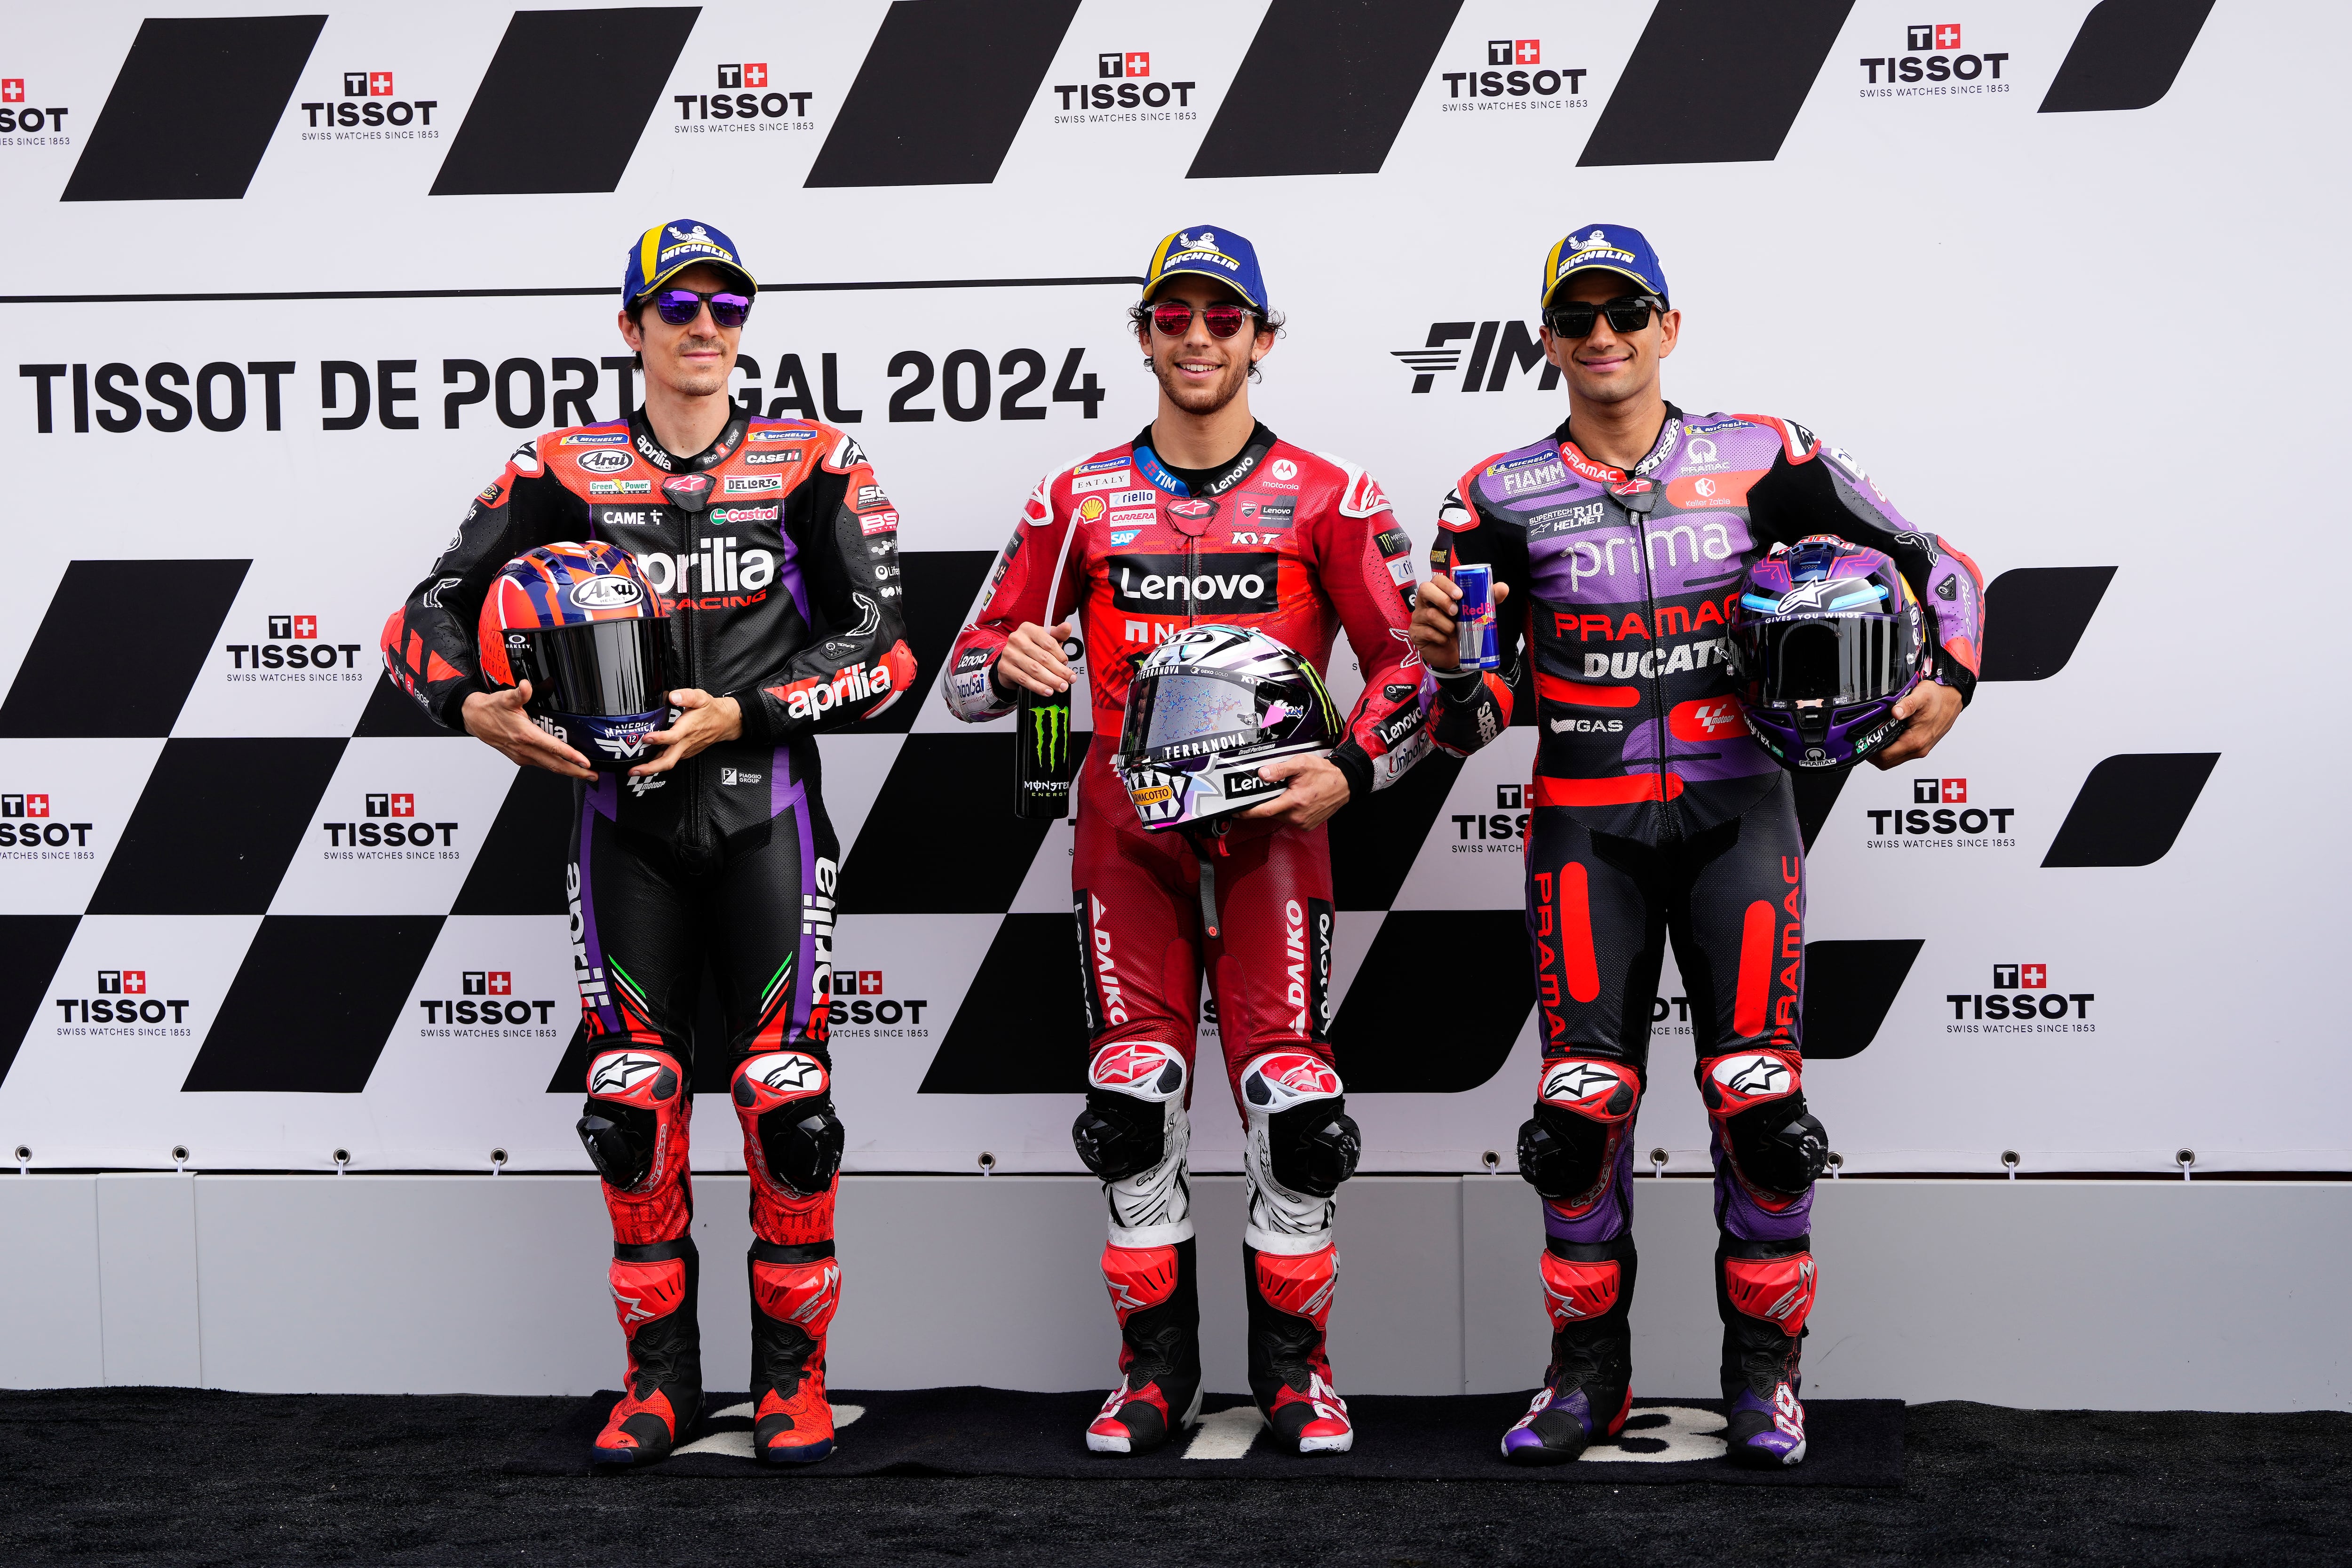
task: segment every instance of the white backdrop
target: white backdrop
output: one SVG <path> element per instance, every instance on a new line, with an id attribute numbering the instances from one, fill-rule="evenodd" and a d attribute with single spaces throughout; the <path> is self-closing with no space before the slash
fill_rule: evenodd
<path id="1" fill-rule="evenodd" d="M 1044 61 L 970 60 L 1008 110 L 1002 163 L 959 184 L 805 184 L 822 161 L 858 157 L 894 101 L 914 142 L 971 109 L 887 54 L 955 5 L 702 5 L 609 193 L 431 195 L 499 109 L 478 91 L 511 25 L 505 11 L 446 4 L 342 6 L 323 19 L 237 196 L 119 200 L 70 184 L 137 136 L 166 164 L 184 121 L 130 100 L 140 8 L 100 0 L 17 18 L 0 99 L 69 109 L 62 130 L 0 138 L 0 191 L 21 240 L 0 258 L 0 308 L 22 367 L 0 410 L 15 613 L 0 623 L 0 795 L 34 847 L 0 849 L 0 911 L 12 919 L 0 1142 L 42 1167 L 169 1165 L 175 1144 L 204 1168 L 457 1168 L 582 1169 L 573 1090 L 550 1091 L 574 1025 L 563 919 L 468 889 L 514 771 L 481 746 L 371 728 L 376 629 L 516 440 L 492 397 L 446 410 L 445 361 L 504 367 L 519 420 L 540 374 L 575 384 L 619 348 L 609 293 L 425 297 L 428 290 L 607 289 L 641 227 L 682 214 L 722 226 L 771 288 L 743 341 L 772 401 L 787 354 L 860 438 L 902 512 L 904 544 L 959 601 L 914 607 L 950 625 L 1005 531 L 1039 474 L 1131 435 L 1153 406 L 1120 313 L 1160 234 L 1203 223 L 1248 235 L 1289 324 L 1254 403 L 1285 437 L 1367 463 L 1425 546 L 1438 495 L 1470 461 L 1550 429 L 1566 403 L 1516 366 L 1461 387 L 1501 323 L 1531 323 L 1538 259 L 1570 225 L 1638 226 L 1658 247 L 1686 323 L 1666 390 L 1685 407 L 1790 415 L 1858 455 L 1911 518 L 1967 549 L 1985 570 L 2113 568 L 2070 659 L 2047 679 L 1991 680 L 1930 763 L 1851 779 L 1813 845 L 1811 939 L 1919 944 L 1864 1048 L 1812 1068 L 1807 1089 L 1849 1171 L 2118 1169 L 2352 1169 L 2352 1139 L 2326 1089 L 2346 1038 L 2330 994 L 2347 856 L 2342 815 L 2312 786 L 2345 749 L 2302 681 L 2334 679 L 2340 640 L 2280 600 L 2245 625 L 2196 607 L 2231 557 L 2309 573 L 2347 521 L 2329 397 L 2347 337 L 2336 261 L 2345 223 L 2312 151 L 2342 136 L 2340 7 L 2221 3 L 2157 102 L 2100 112 L 2039 112 L 2093 6 L 1977 1 L 1955 26 L 2010 90 L 1881 95 L 1917 14 L 1859 0 L 1802 54 L 1786 138 L 1747 160 L 1580 166 L 1594 125 L 1670 100 L 1611 103 L 1656 16 L 1637 5 L 1468 0 L 1415 65 L 1400 125 L 1365 173 L 1191 176 L 1230 100 L 1262 111 L 1277 65 L 1309 106 L 1346 60 L 1253 47 L 1313 5 L 1211 0 L 1178 9 L 1082 0 Z M 964 1003 L 1009 915 L 1067 918 L 1066 833 L 1055 828 L 988 909 L 895 887 L 842 920 L 836 952 L 899 1022 L 836 1026 L 837 1089 L 856 1170 L 1073 1170 L 1067 1092 L 1005 1092 L 1076 1057 L 1059 952 L 1034 956 L 1037 1014 Z M 1402 916 L 1517 907 L 1516 841 L 1481 837 L 1530 759 L 1520 730 L 1453 778 L 1394 889 L 1341 914 L 1335 992 L 1345 995 L 1386 922 L 1425 938 L 1386 993 L 1424 998 L 1383 1082 L 1449 1081 L 1454 1091 L 1355 1093 L 1370 1170 L 1473 1170 L 1510 1146 L 1533 1084 L 1534 1037 L 1465 1044 L 1446 1025 L 1524 964 L 1503 923 Z M 911 732 L 828 738 L 826 795 L 849 856 L 957 883 L 967 844 L 893 855 L 880 838 L 924 827 L 868 814 L 899 761 L 955 726 L 929 686 Z M 2078 842 L 2144 807 L 2141 763 L 2085 787 L 2105 759 L 2219 755 L 2148 864 L 2044 865 L 2071 811 Z M 121 669 L 158 619 L 199 620 L 177 710 L 108 728 L 134 683 L 61 681 L 82 657 Z M 1687 1169 L 1705 1142 L 1668 964 L 1643 1141 Z M 971 349 L 995 374 L 986 414 L 893 419 L 894 355 Z M 235 429 L 174 423 L 172 374 L 284 363 L 275 430 L 255 370 Z M 358 103 L 432 103 L 433 137 L 313 140 L 351 70 L 396 85 Z M 1574 96 L 1453 98 L 1498 39 L 1582 77 Z M 370 794 L 410 795 L 427 842 L 398 860 L 337 858 Z M 1066 106 L 1133 51 L 1188 107 L 1081 118 Z M 728 123 L 679 105 L 759 59 L 791 113 Z M 357 668 L 249 669 L 260 646 L 361 644 Z M 1043 420 L 1002 417 L 1008 353 L 1044 359 Z M 121 363 L 136 379 L 78 426 L 74 375 Z M 1445 322 L 1465 357 L 1419 391 L 1404 361 Z M 1238 1131 L 1213 1109 L 1195 1118 L 1199 1163 L 1230 1168 Z M 1050 392 L 1073 350 L 1102 392 L 1096 417 Z M 251 565 L 77 579 L 80 563 L 202 560 Z M 371 416 L 347 431 L 353 383 L 321 401 L 329 361 L 367 378 Z M 1899 831 L 1925 776 L 1955 826 Z M 730 1119 L 712 1104 L 703 1163 L 738 1164 Z M 961 1022 L 993 1053 L 945 1073 L 948 1032 Z M 1479 1073 L 1413 1079 L 1415 1054 L 1480 1061 Z M 2025 994 L 2033 1024 L 1996 1023 L 1983 999 Z M 166 1004 L 115 1029 L 92 1022 L 121 1000 Z M 619 391 L 604 367 L 590 406 L 612 417 Z"/>

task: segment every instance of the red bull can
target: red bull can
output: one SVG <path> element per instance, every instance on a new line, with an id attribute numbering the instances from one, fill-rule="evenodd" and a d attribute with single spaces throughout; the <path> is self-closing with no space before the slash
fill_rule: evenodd
<path id="1" fill-rule="evenodd" d="M 1455 611 L 1459 667 L 1475 666 L 1487 670 L 1498 669 L 1500 664 L 1496 615 L 1492 593 L 1492 568 L 1486 564 L 1455 564 L 1448 574 L 1461 592 L 1462 599 Z"/>

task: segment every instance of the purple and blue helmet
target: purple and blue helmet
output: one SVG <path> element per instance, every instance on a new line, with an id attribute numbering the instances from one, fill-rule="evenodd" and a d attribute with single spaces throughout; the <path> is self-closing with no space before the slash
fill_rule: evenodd
<path id="1" fill-rule="evenodd" d="M 1749 731 L 1785 769 L 1836 769 L 1852 765 L 1890 743 L 1907 725 L 1893 710 L 1927 672 L 1928 658 L 1922 609 L 1894 561 L 1883 552 L 1824 533 L 1774 547 L 1745 574 L 1732 631 L 1734 673 Z"/>

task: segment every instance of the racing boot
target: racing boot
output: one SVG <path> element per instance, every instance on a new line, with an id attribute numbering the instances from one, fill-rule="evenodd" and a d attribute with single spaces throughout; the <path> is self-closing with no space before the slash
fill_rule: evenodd
<path id="1" fill-rule="evenodd" d="M 1541 1276 L 1553 1331 L 1550 1365 L 1526 1415 L 1505 1434 L 1500 1451 L 1507 1461 L 1532 1467 L 1575 1461 L 1594 1439 L 1617 1436 L 1630 1410 L 1631 1347 L 1628 1317 L 1637 1261 L 1630 1234 L 1601 1244 L 1579 1244 L 1552 1239 L 1541 1258 Z"/>
<path id="2" fill-rule="evenodd" d="M 1717 1254 L 1718 1310 L 1725 1326 L 1721 1384 L 1729 1419 L 1725 1435 L 1730 1460 L 1754 1468 L 1777 1468 L 1802 1463 L 1807 1448 L 1801 1390 L 1800 1349 L 1816 1286 L 1816 1266 L 1806 1237 L 1791 1242 L 1741 1242 L 1726 1237 Z"/>
<path id="3" fill-rule="evenodd" d="M 752 1397 L 755 1423 L 752 1447 L 761 1462 L 780 1465 L 809 1464 L 825 1458 L 835 1449 L 833 1418 L 826 1394 L 824 1359 L 827 1331 L 839 1300 L 839 1268 L 831 1255 L 808 1259 L 796 1256 L 817 1249 L 755 1241 L 748 1258 L 752 1300 Z"/>
<path id="4" fill-rule="evenodd" d="M 1144 1248 L 1106 1245 L 1101 1268 L 1120 1327 L 1119 1381 L 1086 1433 L 1087 1447 L 1094 1452 L 1139 1454 L 1160 1448 L 1173 1432 L 1198 1422 L 1202 1395 L 1193 1238 Z"/>
<path id="5" fill-rule="evenodd" d="M 696 1299 L 699 1260 L 688 1232 L 693 1210 L 688 1151 L 691 1097 L 680 1062 L 657 1040 L 635 1042 L 596 1055 L 590 1064 L 587 1103 L 577 1130 L 598 1173 L 615 1238 L 608 1281 L 627 1349 L 627 1385 L 592 1447 L 591 1464 L 598 1468 L 641 1467 L 664 1459 L 699 1414 L 702 1386 Z"/>
<path id="6" fill-rule="evenodd" d="M 1347 1452 L 1352 1447 L 1353 1429 L 1344 1401 L 1335 1389 L 1326 1348 L 1326 1331 L 1335 1288 L 1338 1261 L 1336 1245 L 1328 1243 L 1310 1254 L 1286 1254 L 1244 1246 L 1244 1271 L 1248 1288 L 1249 1379 L 1254 1398 L 1277 1440 L 1297 1453 Z"/>

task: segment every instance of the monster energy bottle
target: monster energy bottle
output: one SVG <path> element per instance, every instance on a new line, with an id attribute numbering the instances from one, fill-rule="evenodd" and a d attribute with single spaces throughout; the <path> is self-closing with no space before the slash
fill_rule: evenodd
<path id="1" fill-rule="evenodd" d="M 1024 687 L 1018 689 L 1015 815 L 1024 817 L 1055 817 L 1066 815 L 1072 781 L 1071 721 L 1075 687 L 1049 696 L 1039 696 Z M 1076 668 L 1082 647 L 1072 640 L 1062 645 L 1065 657 Z"/>

